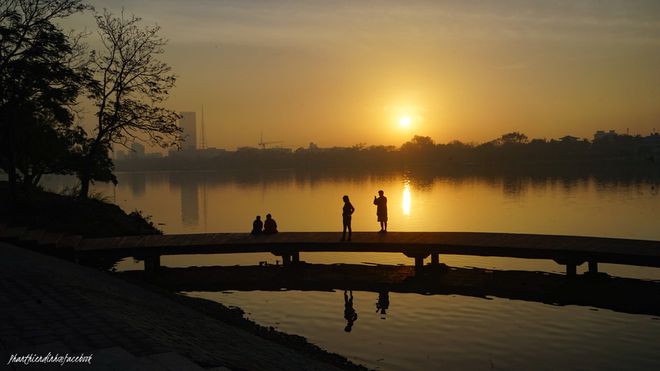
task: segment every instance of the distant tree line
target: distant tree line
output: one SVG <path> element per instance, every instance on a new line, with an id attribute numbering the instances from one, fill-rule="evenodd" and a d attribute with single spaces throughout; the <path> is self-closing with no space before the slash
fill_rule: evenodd
<path id="1" fill-rule="evenodd" d="M 435 144 L 430 137 L 415 137 L 401 147 L 401 154 L 406 164 L 417 164 L 449 166 L 470 166 L 504 168 L 514 166 L 532 166 L 555 165 L 572 167 L 581 164 L 594 166 L 618 163 L 629 165 L 653 165 L 660 157 L 660 135 L 655 134 L 647 137 L 623 135 L 612 133 L 596 138 L 592 141 L 569 136 L 556 140 L 537 139 L 529 140 L 525 134 L 517 132 L 505 134 L 494 140 L 480 144 L 467 144 L 455 141 L 444 144 Z"/>
<path id="2" fill-rule="evenodd" d="M 320 148 L 313 144 L 308 147 L 291 150 L 277 148 L 273 149 L 241 148 L 236 151 L 223 151 L 210 155 L 202 151 L 181 151 L 162 158 L 135 158 L 118 161 L 118 169 L 123 170 L 243 170 L 251 169 L 255 170 L 292 168 L 318 170 L 364 171 L 403 169 L 412 169 L 449 172 L 482 171 L 494 171 L 531 168 L 587 169 L 601 167 L 638 167 L 660 170 L 660 135 L 655 134 L 647 137 L 609 134 L 591 141 L 568 136 L 555 140 L 536 139 L 530 140 L 525 134 L 514 132 L 505 134 L 494 140 L 480 144 L 471 144 L 454 141 L 444 144 L 435 143 L 429 136 L 416 136 L 398 148 L 394 146 L 366 146 L 361 144 L 349 147 Z"/>
<path id="3" fill-rule="evenodd" d="M 116 181 L 110 151 L 112 144 L 125 144 L 127 140 L 139 139 L 164 146 L 171 146 L 179 141 L 180 130 L 176 124 L 179 115 L 161 106 L 176 81 L 169 67 L 158 59 L 166 42 L 158 34 L 158 27 L 141 27 L 139 18 L 122 14 L 115 16 L 106 11 L 97 12 L 80 0 L 0 0 L 0 167 L 8 176 L 10 201 L 20 191 L 25 194 L 38 185 L 43 174 L 75 174 L 81 181 L 80 197 L 87 198 L 90 183 L 96 181 Z M 60 25 L 62 20 L 75 14 L 94 11 L 101 46 L 93 51 L 83 42 L 89 34 L 66 32 Z M 93 129 L 85 130 L 81 125 L 79 103 L 83 99 L 90 101 L 95 109 L 96 123 Z"/>

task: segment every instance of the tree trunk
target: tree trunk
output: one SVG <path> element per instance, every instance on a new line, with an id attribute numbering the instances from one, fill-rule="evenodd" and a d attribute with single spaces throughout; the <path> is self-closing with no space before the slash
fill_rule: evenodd
<path id="1" fill-rule="evenodd" d="M 32 175 L 28 170 L 27 172 L 23 172 L 22 189 L 23 193 L 28 197 L 30 190 L 32 187 Z"/>
<path id="2" fill-rule="evenodd" d="M 38 187 L 38 184 L 41 177 L 41 173 L 33 169 L 31 172 L 29 169 L 23 172 L 23 190 L 25 194 L 28 199 L 31 192 Z"/>
<path id="3" fill-rule="evenodd" d="M 79 178 L 80 180 L 80 188 L 79 197 L 83 199 L 87 199 L 89 195 L 90 181 L 89 171 L 86 169 L 84 169 L 81 174 Z"/>
<path id="4" fill-rule="evenodd" d="M 83 199 L 87 199 L 89 197 L 90 185 L 92 177 L 93 167 L 94 160 L 93 159 L 95 149 L 93 147 L 88 154 L 83 158 L 82 168 L 78 176 L 80 181 L 80 187 L 79 198 Z"/>
<path id="5" fill-rule="evenodd" d="M 83 199 L 87 199 L 89 195 L 90 185 L 94 167 L 95 169 L 96 157 L 100 146 L 98 137 L 91 145 L 88 151 L 82 160 L 82 167 L 81 171 L 79 175 L 80 184 L 80 188 L 79 197 Z"/>
<path id="6" fill-rule="evenodd" d="M 10 166 L 7 173 L 8 177 L 8 179 L 9 191 L 10 195 L 14 195 L 16 191 L 17 177 L 16 171 L 14 167 Z"/>
<path id="7" fill-rule="evenodd" d="M 16 170 L 13 166 L 9 166 L 7 173 L 8 175 L 8 202 L 10 207 L 12 207 L 17 196 L 17 177 Z"/>

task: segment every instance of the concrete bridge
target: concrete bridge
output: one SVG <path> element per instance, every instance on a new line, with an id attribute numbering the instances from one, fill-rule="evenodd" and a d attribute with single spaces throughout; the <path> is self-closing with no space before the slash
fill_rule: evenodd
<path id="1" fill-rule="evenodd" d="M 353 232 L 351 241 L 341 241 L 341 232 L 283 232 L 270 235 L 253 235 L 245 233 L 224 233 L 134 236 L 76 240 L 75 246 L 71 247 L 76 256 L 104 256 L 116 258 L 131 257 L 145 261 L 145 271 L 150 272 L 157 270 L 160 265 L 160 255 L 246 253 L 268 252 L 281 257 L 285 266 L 300 262 L 300 254 L 306 252 L 378 252 L 401 253 L 413 259 L 417 270 L 424 269 L 424 258 L 431 257 L 431 265 L 438 265 L 442 254 L 468 255 L 552 260 L 566 266 L 567 276 L 575 275 L 577 266 L 588 262 L 589 273 L 598 273 L 598 263 L 609 263 L 641 266 L 660 267 L 660 241 L 589 237 L 525 234 L 461 232 Z"/>

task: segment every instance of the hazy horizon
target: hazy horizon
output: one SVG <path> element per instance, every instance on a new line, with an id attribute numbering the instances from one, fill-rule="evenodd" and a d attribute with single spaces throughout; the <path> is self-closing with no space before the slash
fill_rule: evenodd
<path id="1" fill-rule="evenodd" d="M 597 129 L 647 135 L 660 125 L 660 2 L 652 1 L 532 1 L 470 1 L 418 2 L 403 5 L 396 2 L 308 2 L 160 1 L 156 7 L 151 1 L 90 1 L 98 9 L 104 8 L 144 17 L 145 23 L 161 25 L 161 34 L 170 40 L 164 56 L 179 79 L 166 106 L 179 111 L 196 111 L 199 124 L 204 104 L 207 147 L 229 148 L 256 146 L 262 132 L 265 141 L 283 141 L 284 146 L 296 148 L 314 142 L 322 147 L 349 146 L 359 143 L 399 146 L 416 135 L 429 136 L 436 141 L 486 142 L 512 131 L 523 132 L 531 138 L 557 138 L 567 134 L 591 139 Z M 92 16 L 87 13 L 69 21 L 67 26 L 94 28 Z M 90 46 L 96 44 L 94 32 L 89 39 Z"/>

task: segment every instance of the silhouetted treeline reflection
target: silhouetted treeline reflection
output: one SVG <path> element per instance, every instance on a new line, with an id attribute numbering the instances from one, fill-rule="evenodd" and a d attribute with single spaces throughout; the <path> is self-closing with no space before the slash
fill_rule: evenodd
<path id="1" fill-rule="evenodd" d="M 320 148 L 312 143 L 308 148 L 289 149 L 285 148 L 262 149 L 246 147 L 233 151 L 227 151 L 214 149 L 173 152 L 167 157 L 146 157 L 132 156 L 117 162 L 117 169 L 124 171 L 163 170 L 241 170 L 304 169 L 310 171 L 354 170 L 358 172 L 392 170 L 411 170 L 442 174 L 486 174 L 513 173 L 535 175 L 605 173 L 634 174 L 660 171 L 660 134 L 654 134 L 646 137 L 612 134 L 603 135 L 591 141 L 568 136 L 556 140 L 534 139 L 530 141 L 523 133 L 509 133 L 495 140 L 478 145 L 454 141 L 444 144 L 437 144 L 429 137 L 416 136 L 398 148 L 391 146 L 364 146 Z"/>
<path id="2" fill-rule="evenodd" d="M 194 171 L 186 172 L 178 171 L 153 173 L 135 172 L 119 173 L 119 183 L 125 182 L 134 194 L 143 195 L 145 180 L 153 184 L 163 183 L 178 189 L 186 189 L 194 185 L 212 185 L 236 184 L 242 187 L 260 187 L 265 184 L 280 185 L 312 186 L 326 182 L 347 182 L 358 184 L 374 181 L 386 183 L 403 175 L 413 189 L 428 190 L 440 182 L 446 182 L 458 186 L 475 182 L 483 183 L 494 188 L 501 188 L 506 195 L 521 194 L 530 188 L 539 189 L 560 187 L 569 192 L 581 186 L 587 187 L 592 179 L 598 188 L 615 187 L 641 187 L 657 193 L 660 182 L 660 171 L 643 171 L 632 169 L 608 169 L 604 168 L 585 173 L 571 169 L 552 171 L 545 169 L 532 169 L 524 174 L 517 171 L 499 172 L 485 171 L 481 172 L 461 171 L 439 173 L 428 169 L 422 169 L 395 171 L 376 171 L 365 169 L 356 169 L 352 171 L 315 170 L 311 169 L 288 169 L 261 171 L 247 170 L 215 171 Z"/>

